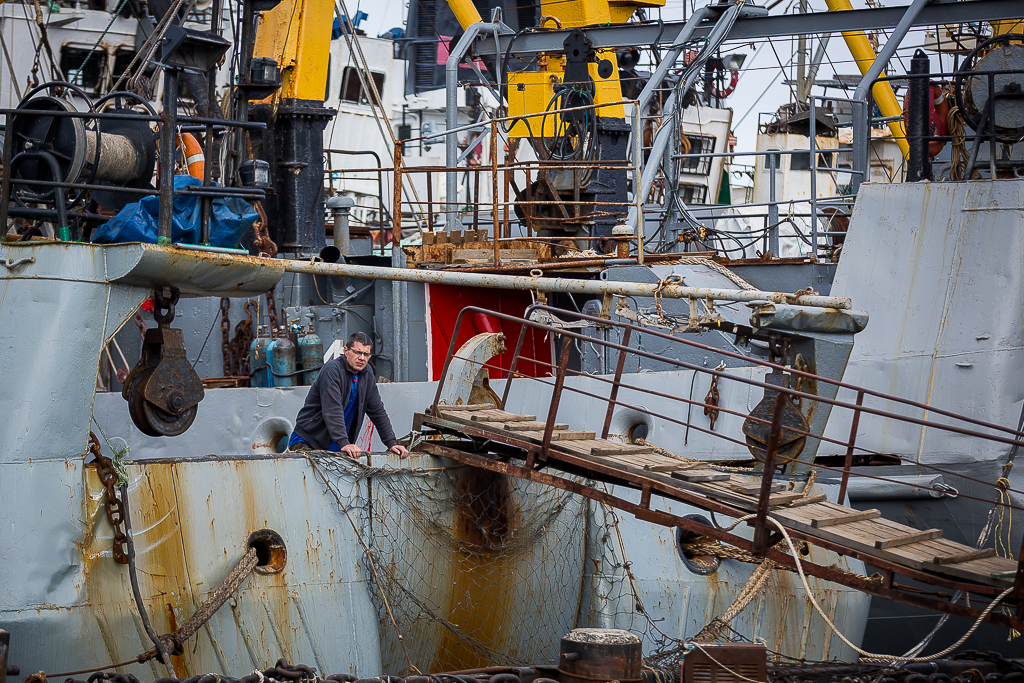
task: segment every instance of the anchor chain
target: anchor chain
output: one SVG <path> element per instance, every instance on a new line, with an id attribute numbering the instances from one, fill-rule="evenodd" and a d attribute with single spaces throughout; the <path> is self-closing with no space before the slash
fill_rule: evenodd
<path id="1" fill-rule="evenodd" d="M 136 310 L 134 317 L 134 321 L 140 333 L 140 337 L 144 342 L 147 326 L 145 321 L 142 317 L 140 313 Z"/>
<path id="2" fill-rule="evenodd" d="M 94 433 L 90 432 L 89 443 L 89 450 L 93 455 L 98 466 L 100 479 L 106 489 L 107 497 L 105 505 L 107 518 L 113 529 L 113 559 L 120 564 L 128 564 L 128 554 L 127 537 L 124 531 L 124 510 L 123 503 L 118 494 L 118 477 L 111 460 L 102 455 L 100 451 L 100 442 Z"/>
<path id="3" fill-rule="evenodd" d="M 234 331 L 234 336 L 231 342 L 232 348 L 232 375 L 244 377 L 250 375 L 249 362 L 249 349 L 254 337 L 252 329 L 254 302 L 248 299 L 243 306 L 247 316 L 244 320 L 236 324 Z"/>
<path id="4" fill-rule="evenodd" d="M 714 430 L 715 423 L 720 413 L 719 407 L 720 395 L 718 387 L 719 377 L 717 375 L 712 376 L 710 388 L 704 400 L 705 406 L 703 410 L 704 415 L 708 417 L 710 422 L 710 430 Z"/>
<path id="5" fill-rule="evenodd" d="M 274 288 L 272 288 L 266 292 L 268 311 L 268 317 L 271 327 L 271 337 L 276 338 L 278 327 L 278 320 L 276 304 L 274 293 Z"/>
<path id="6" fill-rule="evenodd" d="M 230 337 L 230 322 L 229 317 L 230 299 L 226 297 L 222 297 L 220 303 L 221 316 L 222 356 L 223 375 L 226 377 L 234 375 L 233 368 L 236 364 L 233 355 L 233 350 Z"/>

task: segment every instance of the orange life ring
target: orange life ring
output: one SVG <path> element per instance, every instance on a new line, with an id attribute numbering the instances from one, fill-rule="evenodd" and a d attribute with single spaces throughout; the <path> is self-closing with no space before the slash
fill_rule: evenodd
<path id="1" fill-rule="evenodd" d="M 201 180 L 204 178 L 205 168 L 205 156 L 202 148 L 195 136 L 189 133 L 182 133 L 177 136 L 177 147 L 183 154 L 189 175 Z"/>
<path id="2" fill-rule="evenodd" d="M 930 83 L 930 91 L 932 99 L 929 103 L 929 122 L 930 134 L 936 136 L 945 136 L 949 135 L 947 122 L 949 107 L 949 102 L 941 86 L 935 83 Z M 930 158 L 935 156 L 942 150 L 946 143 L 944 140 L 931 140 L 928 144 L 928 153 Z M 909 89 L 904 97 L 902 118 L 905 127 L 909 127 Z"/>

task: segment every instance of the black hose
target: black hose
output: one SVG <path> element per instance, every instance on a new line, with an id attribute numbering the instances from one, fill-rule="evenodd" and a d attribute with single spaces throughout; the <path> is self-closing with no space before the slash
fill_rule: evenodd
<path id="1" fill-rule="evenodd" d="M 131 526 L 128 498 L 127 485 L 122 485 L 120 489 L 124 513 L 124 524 L 128 550 L 128 561 L 130 581 L 137 608 L 145 630 L 159 653 L 160 660 L 164 665 L 170 678 L 176 678 L 175 672 L 166 649 L 163 643 L 153 628 L 143 602 L 139 586 L 135 561 L 136 557 Z"/>

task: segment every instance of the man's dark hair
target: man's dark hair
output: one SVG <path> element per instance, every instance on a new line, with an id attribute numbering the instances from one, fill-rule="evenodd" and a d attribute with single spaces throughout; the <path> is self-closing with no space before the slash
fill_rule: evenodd
<path id="1" fill-rule="evenodd" d="M 372 347 L 373 344 L 371 338 L 366 334 L 362 332 L 354 332 L 348 336 L 345 346 L 347 348 L 352 348 L 353 343 L 358 343 L 362 345 Z"/>

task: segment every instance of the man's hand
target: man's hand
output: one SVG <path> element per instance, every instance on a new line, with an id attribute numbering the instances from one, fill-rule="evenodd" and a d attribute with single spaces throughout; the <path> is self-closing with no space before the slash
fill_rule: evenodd
<path id="1" fill-rule="evenodd" d="M 361 450 L 356 444 L 350 444 L 342 447 L 341 451 L 351 457 L 355 459 L 359 458 L 361 454 Z"/>
<path id="2" fill-rule="evenodd" d="M 396 444 L 390 448 L 390 452 L 391 451 L 399 455 L 403 459 L 409 457 L 409 450 L 400 444 Z"/>

